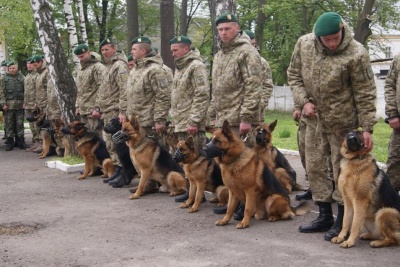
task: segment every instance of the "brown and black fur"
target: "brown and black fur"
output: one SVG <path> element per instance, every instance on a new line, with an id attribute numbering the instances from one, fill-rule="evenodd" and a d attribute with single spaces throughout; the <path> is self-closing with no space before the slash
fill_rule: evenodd
<path id="1" fill-rule="evenodd" d="M 338 185 L 344 201 L 344 216 L 342 229 L 338 237 L 333 238 L 331 242 L 340 244 L 341 247 L 346 248 L 353 247 L 358 236 L 362 239 L 371 240 L 370 247 L 383 247 L 396 245 L 400 245 L 400 197 L 391 184 L 386 174 L 378 168 L 375 158 L 363 148 L 352 153 L 348 148 L 346 138 L 345 138 L 342 144 L 340 151 L 343 157 L 340 166 L 340 174 L 338 180 Z M 361 132 L 357 132 L 358 137 L 363 141 L 363 136 Z M 366 232 L 360 235 L 361 230 L 364 226 Z M 350 234 L 347 240 L 346 236 Z"/>
<path id="2" fill-rule="evenodd" d="M 178 162 L 182 163 L 185 174 L 189 181 L 189 196 L 186 202 L 179 207 L 184 208 L 189 208 L 189 213 L 197 212 L 205 191 L 216 193 L 218 187 L 223 185 L 222 177 L 220 168 L 213 159 L 206 158 L 206 156 L 201 152 L 190 135 L 186 140 L 182 140 L 177 143 L 177 148 L 173 158 Z M 219 205 L 227 204 L 226 203 L 219 203 Z"/>
<path id="3" fill-rule="evenodd" d="M 290 194 L 296 184 L 296 173 L 289 163 L 285 157 L 277 148 L 273 146 L 272 141 L 272 134 L 277 124 L 277 119 L 270 124 L 266 124 L 262 123 L 257 127 L 255 129 L 256 143 L 253 148 L 255 152 L 268 168 L 273 172 L 275 176 L 288 193 Z"/>
<path id="4" fill-rule="evenodd" d="M 229 124 L 226 120 L 223 125 L 222 129 L 207 129 L 212 132 L 212 137 L 205 150 L 209 157 L 214 157 L 221 169 L 223 181 L 229 190 L 229 197 L 226 214 L 224 218 L 216 222 L 216 225 L 226 225 L 230 220 L 240 200 L 245 203 L 244 219 L 235 227 L 241 229 L 249 226 L 251 217 L 255 215 L 256 219 L 263 219 L 267 211 L 268 221 L 293 218 L 295 214 L 290 206 L 290 200 L 285 190 L 280 184 L 274 175 L 253 150 L 246 147 L 244 143 L 230 128 Z M 217 151 L 218 156 L 212 151 Z"/>
<path id="5" fill-rule="evenodd" d="M 112 161 L 110 155 L 106 148 L 106 145 L 103 139 L 98 136 L 95 132 L 88 131 L 88 130 L 84 123 L 77 121 L 73 121 L 66 127 L 62 129 L 65 134 L 70 134 L 73 138 L 76 151 L 82 156 L 84 160 L 84 170 L 82 174 L 78 177 L 79 180 L 84 179 L 88 176 L 94 175 L 98 167 L 102 168 L 103 173 L 102 178 L 110 177 L 115 171 L 115 167 Z"/>
<path id="6" fill-rule="evenodd" d="M 135 116 L 130 116 L 132 117 L 122 124 L 122 131 L 130 137 L 126 142 L 129 148 L 131 159 L 141 176 L 138 187 L 135 193 L 129 197 L 132 199 L 137 199 L 142 195 L 146 184 L 149 179 L 153 179 L 161 184 L 161 191 L 170 192 L 170 196 L 178 195 L 186 192 L 187 182 L 184 176 L 184 172 L 181 166 L 173 160 L 171 154 L 153 138 L 147 137 L 144 130 L 140 125 Z"/>

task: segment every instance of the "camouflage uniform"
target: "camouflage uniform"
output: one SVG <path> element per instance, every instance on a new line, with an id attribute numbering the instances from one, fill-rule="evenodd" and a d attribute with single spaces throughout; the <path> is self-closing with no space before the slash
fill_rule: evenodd
<path id="1" fill-rule="evenodd" d="M 16 137 L 23 138 L 24 136 L 24 111 L 23 107 L 24 99 L 24 77 L 19 71 L 14 75 L 6 73 L 0 81 L 0 106 L 8 105 L 8 111 L 3 111 L 5 122 L 5 134 L 8 139 Z"/>
<path id="2" fill-rule="evenodd" d="M 35 106 L 36 98 L 36 81 L 37 73 L 35 69 L 33 68 L 26 76 L 24 80 L 24 88 L 25 86 L 24 98 L 25 116 L 27 117 L 31 115 L 33 110 Z M 40 130 L 34 122 L 29 122 L 30 129 L 32 133 L 32 138 L 34 142 L 39 142 L 40 136 Z"/>
<path id="3" fill-rule="evenodd" d="M 317 116 L 313 118 L 305 118 L 307 127 L 305 139 L 306 163 L 307 172 L 314 201 L 329 203 L 334 199 L 341 205 L 343 202 L 338 190 L 327 177 L 326 157 L 330 157 L 333 167 L 333 175 L 336 186 L 339 172 L 339 167 L 341 156 L 339 152 L 344 132 L 360 127 L 365 131 L 372 131 L 373 126 L 376 122 L 375 112 L 376 89 L 368 53 L 361 44 L 354 40 L 348 26 L 344 22 L 344 30 L 343 39 L 338 48 L 332 53 L 324 47 L 313 32 L 300 38 L 296 44 L 288 71 L 288 81 L 293 93 L 295 105 L 301 108 L 308 102 L 312 102 L 316 107 Z"/>
<path id="4" fill-rule="evenodd" d="M 268 103 L 273 91 L 274 86 L 272 77 L 272 73 L 271 69 L 267 60 L 262 57 L 261 58 L 261 64 L 262 68 L 261 72 L 262 76 L 262 89 L 261 93 L 260 110 L 260 121 L 264 123 L 265 117 L 265 110 L 268 106 Z"/>
<path id="5" fill-rule="evenodd" d="M 394 57 L 394 58 L 389 72 L 386 79 L 385 84 L 385 102 L 386 100 L 385 113 L 389 119 L 397 117 L 400 118 L 400 53 Z M 400 129 L 393 129 L 390 140 L 389 145 L 387 164 L 387 173 L 393 185 L 397 191 L 400 191 Z"/>
<path id="6" fill-rule="evenodd" d="M 81 63 L 81 69 L 77 72 L 76 81 L 78 92 L 77 90 L 76 108 L 79 109 L 80 115 L 80 120 L 87 126 L 90 131 L 96 131 L 98 127 L 98 119 L 94 120 L 92 117 L 93 108 L 95 104 L 97 93 L 102 83 L 103 76 L 105 72 L 105 66 L 100 62 L 101 58 L 97 53 L 91 52 L 91 57 L 86 61 Z"/>
<path id="7" fill-rule="evenodd" d="M 47 85 L 48 75 L 47 64 L 44 60 L 41 67 L 38 71 L 37 69 L 36 84 L 35 82 L 36 90 L 36 100 L 35 104 L 42 110 L 46 109 L 47 103 Z"/>
<path id="8" fill-rule="evenodd" d="M 105 61 L 105 71 L 103 74 L 103 83 L 98 91 L 95 103 L 95 107 L 100 109 L 105 124 L 109 123 L 111 119 L 121 114 L 125 115 L 127 106 L 126 88 L 129 71 L 125 54 L 121 51 L 117 51 L 115 55 Z M 106 143 L 107 149 L 111 156 L 114 165 L 121 166 L 121 164 L 115 152 L 114 143 L 112 142 L 111 135 L 106 133 L 103 130 L 103 138 Z"/>
<path id="9" fill-rule="evenodd" d="M 207 69 L 200 56 L 200 52 L 196 49 L 188 52 L 188 53 L 175 61 L 176 66 L 171 95 L 171 106 L 174 128 L 175 126 L 175 133 L 178 133 L 178 139 L 181 140 L 185 139 L 188 135 L 187 130 L 189 125 L 196 125 L 198 130 L 197 134 L 194 137 L 200 147 L 202 147 L 205 143 L 205 126 L 208 121 L 207 112 L 210 102 L 210 88 Z"/>

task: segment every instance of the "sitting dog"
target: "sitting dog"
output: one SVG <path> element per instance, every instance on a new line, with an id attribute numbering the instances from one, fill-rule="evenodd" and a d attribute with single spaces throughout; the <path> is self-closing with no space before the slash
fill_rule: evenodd
<path id="1" fill-rule="evenodd" d="M 338 185 L 344 201 L 344 213 L 342 229 L 338 237 L 333 238 L 331 242 L 340 244 L 341 247 L 346 248 L 353 247 L 356 239 L 360 234 L 363 225 L 367 231 L 360 236 L 361 239 L 374 240 L 370 242 L 370 247 L 380 247 L 391 246 L 400 244 L 400 207 L 400 197 L 391 184 L 386 174 L 377 166 L 375 158 L 370 153 L 365 152 L 363 134 L 358 131 L 352 131 L 347 133 L 342 143 L 340 152 L 343 157 L 340 164 L 340 174 L 338 180 Z M 344 238 L 351 232 L 347 240 Z"/>
<path id="2" fill-rule="evenodd" d="M 63 128 L 62 131 L 65 134 L 70 134 L 73 138 L 76 150 L 83 157 L 84 161 L 84 170 L 82 174 L 78 177 L 79 180 L 84 179 L 88 176 L 94 175 L 97 167 L 101 167 L 103 172 L 102 177 L 110 177 L 114 173 L 115 169 L 109 154 L 106 148 L 106 144 L 96 133 L 88 131 L 88 130 L 84 123 L 77 121 L 72 121 L 68 126 Z"/>
<path id="3" fill-rule="evenodd" d="M 118 181 L 112 185 L 114 187 L 121 187 L 124 185 L 128 185 L 137 174 L 138 174 L 131 160 L 129 152 L 129 148 L 125 142 L 115 143 L 115 151 L 121 163 L 122 167 L 123 176 L 124 180 Z M 121 130 L 122 125 L 119 121 L 118 117 L 116 117 L 111 119 L 109 123 L 105 125 L 103 130 L 107 133 L 112 135 Z"/>
<path id="4" fill-rule="evenodd" d="M 141 196 L 149 179 L 153 179 L 161 184 L 160 191 L 169 192 L 171 196 L 182 194 L 186 192 L 187 182 L 184 176 L 184 172 L 181 166 L 173 160 L 171 154 L 153 138 L 146 136 L 145 132 L 134 115 L 132 115 L 130 119 L 127 119 L 122 125 L 122 129 L 112 136 L 114 143 L 124 142 L 128 145 L 130 152 L 130 156 L 134 164 L 141 176 L 138 187 L 135 193 L 129 197 L 131 199 L 137 199 Z"/>
<path id="5" fill-rule="evenodd" d="M 284 187 L 289 194 L 292 192 L 293 188 L 296 184 L 296 173 L 289 163 L 285 157 L 277 148 L 272 145 L 272 134 L 277 124 L 277 119 L 270 124 L 266 124 L 262 123 L 255 129 L 256 135 L 256 143 L 253 149 L 255 152 L 264 163 L 274 174 L 283 187 Z"/>
<path id="6" fill-rule="evenodd" d="M 300 209 L 293 209 L 290 205 L 290 200 L 287 193 L 270 170 L 257 155 L 252 149 L 245 147 L 244 143 L 230 128 L 229 124 L 226 120 L 223 124 L 222 129 L 207 129 L 212 132 L 212 139 L 207 145 L 205 151 L 208 158 L 215 158 L 221 169 L 223 182 L 229 190 L 229 196 L 226 215 L 223 219 L 216 222 L 216 225 L 226 225 L 230 220 L 240 200 L 245 203 L 245 209 L 244 216 L 241 222 L 237 224 L 236 228 L 241 229 L 249 226 L 251 217 L 255 215 L 256 219 L 262 219 L 267 211 L 268 220 L 271 221 L 289 219 L 301 214 Z"/>
<path id="7" fill-rule="evenodd" d="M 199 149 L 190 135 L 186 140 L 179 141 L 177 145 L 177 149 L 173 157 L 176 162 L 183 164 L 185 174 L 189 181 L 189 196 L 186 202 L 185 202 L 179 207 L 184 208 L 189 208 L 189 213 L 197 212 L 200 204 L 202 202 L 205 190 L 215 193 L 218 186 L 223 185 L 221 171 L 218 165 L 213 159 L 209 159 L 199 151 Z"/>

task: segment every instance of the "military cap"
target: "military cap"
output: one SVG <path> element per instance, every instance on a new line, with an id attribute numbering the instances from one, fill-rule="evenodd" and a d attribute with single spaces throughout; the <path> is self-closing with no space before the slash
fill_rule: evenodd
<path id="1" fill-rule="evenodd" d="M 133 56 L 131 55 L 130 54 L 127 58 L 127 60 L 128 62 L 133 61 Z"/>
<path id="2" fill-rule="evenodd" d="M 340 31 L 343 25 L 341 16 L 335 12 L 326 12 L 319 16 L 319 17 L 316 22 L 314 27 L 314 31 L 317 36 L 325 36 L 329 35 L 334 34 Z"/>
<path id="3" fill-rule="evenodd" d="M 31 63 L 34 63 L 43 61 L 43 56 L 39 55 L 35 55 L 31 57 Z"/>
<path id="4" fill-rule="evenodd" d="M 237 18 L 234 14 L 230 13 L 225 13 L 223 14 L 222 14 L 217 18 L 216 23 L 217 27 L 220 23 L 233 22 L 238 22 Z"/>
<path id="5" fill-rule="evenodd" d="M 13 61 L 8 61 L 7 63 L 7 67 L 12 66 L 10 65 L 15 65 L 17 64 Z"/>
<path id="6" fill-rule="evenodd" d="M 83 54 L 88 51 L 89 51 L 89 47 L 85 44 L 79 44 L 79 46 L 78 44 L 74 50 L 74 54 L 76 55 L 80 55 Z"/>
<path id="7" fill-rule="evenodd" d="M 4 59 L 1 63 L 1 65 L 2 67 L 7 66 L 7 63 Z"/>
<path id="8" fill-rule="evenodd" d="M 32 59 L 32 57 L 29 57 L 29 59 L 28 57 L 26 61 L 29 63 L 31 63 Z"/>
<path id="9" fill-rule="evenodd" d="M 250 38 L 251 39 L 255 39 L 255 35 L 252 31 L 248 30 L 244 30 L 244 31 Z"/>
<path id="10" fill-rule="evenodd" d="M 149 38 L 145 36 L 139 36 L 141 37 L 137 37 L 133 39 L 131 44 L 134 45 L 132 44 L 143 43 L 147 43 L 151 44 L 151 42 Z"/>
<path id="11" fill-rule="evenodd" d="M 181 43 L 191 45 L 192 41 L 186 36 L 178 36 L 170 40 L 170 45 L 175 44 Z"/>
<path id="12" fill-rule="evenodd" d="M 106 38 L 100 43 L 100 48 L 105 45 L 111 44 L 115 44 L 113 40 L 111 39 L 113 38 L 108 38 L 110 37 Z"/>

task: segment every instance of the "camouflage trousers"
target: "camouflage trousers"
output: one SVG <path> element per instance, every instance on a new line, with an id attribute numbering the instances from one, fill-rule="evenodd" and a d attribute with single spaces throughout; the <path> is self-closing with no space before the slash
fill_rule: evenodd
<path id="1" fill-rule="evenodd" d="M 201 131 L 199 131 L 194 135 L 190 135 L 186 132 L 178 132 L 176 133 L 178 137 L 178 141 L 183 140 L 187 140 L 185 139 L 189 136 L 192 136 L 194 141 L 197 145 L 199 149 L 202 149 L 206 143 L 206 137 L 205 132 Z"/>
<path id="2" fill-rule="evenodd" d="M 29 122 L 29 126 L 32 134 L 32 140 L 35 141 L 39 141 L 40 139 L 40 129 L 36 124 L 35 122 Z M 33 111 L 33 109 L 25 109 L 25 117 L 27 117 L 31 115 Z"/>
<path id="3" fill-rule="evenodd" d="M 338 188 L 337 184 L 339 173 L 341 156 L 340 151 L 342 137 L 333 133 L 323 133 L 317 129 L 318 125 L 314 122 L 308 124 L 309 119 L 307 119 L 307 123 L 305 138 L 305 148 L 306 170 L 312 193 L 313 200 L 317 202 L 329 202 L 335 201 L 339 204 L 344 204 Z M 330 166 L 327 162 L 327 159 L 332 165 L 332 177 L 330 174 Z"/>
<path id="4" fill-rule="evenodd" d="M 100 127 L 99 122 L 101 120 L 95 119 L 93 119 L 91 115 L 81 115 L 80 117 L 80 121 L 83 123 L 85 123 L 85 125 L 88 129 L 88 130 L 96 133 L 100 135 L 102 130 L 102 127 Z"/>
<path id="5" fill-rule="evenodd" d="M 393 130 L 391 136 L 389 143 L 388 150 L 388 158 L 386 163 L 387 165 L 387 170 L 386 172 L 392 184 L 398 192 L 399 190 L 400 192 L 400 130 Z"/>
<path id="6" fill-rule="evenodd" d="M 107 151 L 110 153 L 111 159 L 114 165 L 122 167 L 122 164 L 121 164 L 117 155 L 115 151 L 115 145 L 113 141 L 112 140 L 112 135 L 102 131 L 102 135 L 104 140 L 106 144 Z M 104 113 L 103 116 L 104 124 L 105 124 L 109 123 L 112 118 L 117 117 L 118 117 L 119 113 L 118 111 L 110 111 L 112 112 Z"/>
<path id="7" fill-rule="evenodd" d="M 4 125 L 5 127 L 4 128 L 6 135 L 7 138 L 12 138 L 16 136 L 21 137 L 25 136 L 24 135 L 24 110 L 22 109 L 10 109 L 6 111 L 3 111 L 5 121 Z"/>

